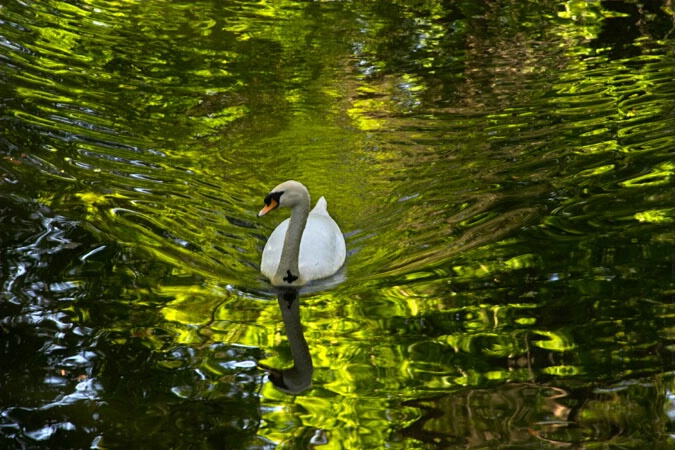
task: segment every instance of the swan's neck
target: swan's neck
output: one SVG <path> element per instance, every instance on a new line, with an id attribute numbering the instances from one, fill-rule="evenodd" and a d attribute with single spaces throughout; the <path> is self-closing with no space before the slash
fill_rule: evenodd
<path id="1" fill-rule="evenodd" d="M 299 286 L 304 285 L 305 281 L 299 271 L 298 263 L 301 239 L 308 219 L 310 202 L 308 197 L 307 201 L 296 205 L 292 209 L 289 225 L 286 234 L 275 279 L 275 284 L 279 286 Z"/>

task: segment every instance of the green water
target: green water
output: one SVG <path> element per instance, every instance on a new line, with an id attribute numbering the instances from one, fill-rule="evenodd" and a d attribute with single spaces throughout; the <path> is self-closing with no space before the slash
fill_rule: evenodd
<path id="1" fill-rule="evenodd" d="M 674 249 L 675 48 L 672 4 L 659 1 L 384 2 L 68 1 L 8 1 L 0 6 L 0 448 L 296 449 L 671 448 L 675 443 L 675 360 Z M 288 310 L 257 268 L 266 238 L 287 213 L 255 217 L 270 189 L 288 178 L 304 182 L 315 200 L 324 195 L 347 240 L 347 266 L 335 277 L 306 288 Z M 275 387 L 275 370 L 292 368 L 312 382 L 303 392 L 289 393 Z"/>

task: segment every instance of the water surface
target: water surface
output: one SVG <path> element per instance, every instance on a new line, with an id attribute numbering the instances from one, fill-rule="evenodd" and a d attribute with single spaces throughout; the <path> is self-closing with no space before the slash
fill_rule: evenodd
<path id="1" fill-rule="evenodd" d="M 406 2 L 117 2 L 48 0 L 0 5 L 0 229 L 2 298 L 0 305 L 0 446 L 10 448 L 550 448 L 671 448 L 674 439 L 673 172 L 675 85 L 672 11 L 662 2 L 517 2 L 513 3 L 433 2 L 411 5 Z M 266 192 L 285 179 L 302 180 L 316 199 L 324 195 L 348 242 L 347 264 L 338 277 L 303 290 L 297 317 L 289 320 L 257 266 L 266 238 L 286 214 L 255 218 Z M 299 359 L 291 324 L 299 320 L 313 365 L 312 387 L 294 395 L 278 390 L 262 367 L 289 368 Z"/>

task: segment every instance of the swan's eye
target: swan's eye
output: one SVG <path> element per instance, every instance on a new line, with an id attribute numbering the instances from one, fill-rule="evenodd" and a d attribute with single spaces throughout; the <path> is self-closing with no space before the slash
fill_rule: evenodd
<path id="1" fill-rule="evenodd" d="M 267 195 L 264 200 L 265 205 L 269 206 L 272 202 L 273 201 L 275 201 L 277 205 L 279 204 L 281 195 L 285 192 L 284 191 L 281 191 L 277 192 L 273 192 Z"/>

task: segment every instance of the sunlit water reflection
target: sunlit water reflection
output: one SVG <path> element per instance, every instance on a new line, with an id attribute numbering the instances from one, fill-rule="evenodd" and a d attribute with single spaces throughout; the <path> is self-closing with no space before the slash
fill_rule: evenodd
<path id="1" fill-rule="evenodd" d="M 10 448 L 190 448 L 255 448 L 324 446 L 334 448 L 476 448 L 494 443 L 525 447 L 598 444 L 668 448 L 673 434 L 673 162 L 674 97 L 671 18 L 662 9 L 617 2 L 613 5 L 525 2 L 510 6 L 432 3 L 418 9 L 390 2 L 282 4 L 18 1 L 0 7 L 0 83 L 2 118 L 0 149 L 1 328 L 0 445 Z M 323 194 L 346 235 L 349 259 L 339 276 L 304 289 L 297 317 L 288 318 L 257 268 L 265 239 L 281 218 L 262 221 L 255 217 L 269 188 L 289 177 L 304 181 L 316 201 Z M 262 367 L 281 369 L 299 365 L 287 324 L 299 319 L 313 362 L 312 386 L 295 397 L 275 389 Z M 630 38 L 610 31 L 621 22 Z"/>

